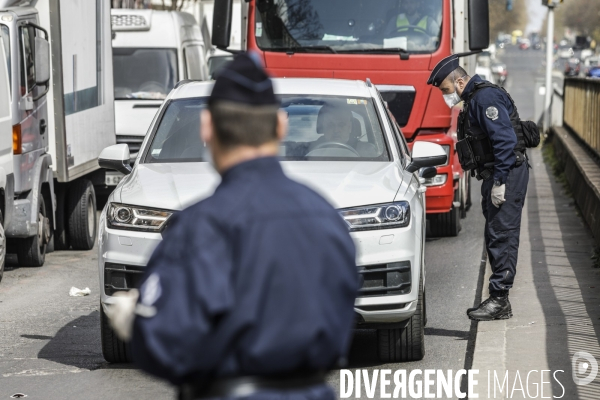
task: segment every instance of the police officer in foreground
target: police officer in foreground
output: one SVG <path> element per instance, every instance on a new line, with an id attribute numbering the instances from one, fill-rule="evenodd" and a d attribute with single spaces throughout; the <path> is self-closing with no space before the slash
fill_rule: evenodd
<path id="1" fill-rule="evenodd" d="M 353 307 L 358 288 L 354 246 L 346 225 L 332 206 L 312 190 L 286 177 L 277 159 L 279 143 L 286 133 L 287 117 L 280 111 L 270 78 L 251 55 L 240 54 L 220 72 L 201 120 L 201 137 L 210 148 L 214 166 L 223 179 L 212 196 L 173 216 L 161 242 L 150 259 L 135 308 L 131 345 L 135 365 L 180 387 L 179 399 L 221 398 L 268 399 L 335 399 L 334 391 L 324 383 L 324 372 L 343 360 L 349 348 L 354 315 Z M 128 332 L 114 319 L 113 326 L 126 337 Z"/>
<path id="2" fill-rule="evenodd" d="M 508 296 L 516 274 L 521 218 L 529 177 L 529 166 L 526 154 L 526 147 L 536 147 L 539 143 L 539 133 L 536 126 L 530 121 L 521 121 L 512 98 L 505 90 L 482 79 L 478 76 L 469 77 L 465 70 L 459 66 L 459 55 L 452 55 L 437 63 L 427 83 L 439 88 L 447 105 L 452 108 L 462 100 L 464 105 L 458 120 L 458 142 L 456 147 L 462 167 L 482 182 L 481 190 L 482 198 L 481 202 L 485 221 L 485 243 L 492 272 L 489 282 L 490 297 L 475 308 L 468 309 L 467 314 L 470 319 L 481 321 L 511 318 L 512 311 Z"/>

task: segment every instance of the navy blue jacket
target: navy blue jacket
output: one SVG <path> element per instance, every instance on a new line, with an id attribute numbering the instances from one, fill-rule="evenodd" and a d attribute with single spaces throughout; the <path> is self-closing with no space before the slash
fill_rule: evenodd
<path id="1" fill-rule="evenodd" d="M 493 175 L 494 181 L 499 181 L 505 183 L 511 168 L 514 164 L 516 160 L 514 149 L 517 143 L 517 138 L 510 120 L 510 115 L 513 111 L 513 106 L 511 101 L 503 90 L 491 87 L 479 89 L 469 103 L 469 117 L 471 124 L 481 127 L 482 131 L 488 135 L 491 141 L 495 158 L 494 172 Z M 469 95 L 473 90 L 476 83 L 485 82 L 478 75 L 474 75 L 468 82 L 461 96 L 463 100 L 467 99 Z M 486 112 L 491 106 L 497 109 L 497 118 L 493 119 L 487 116 Z"/>
<path id="2" fill-rule="evenodd" d="M 237 165 L 226 172 L 214 195 L 173 216 L 161 242 L 150 259 L 140 292 L 140 303 L 157 308 L 154 317 L 136 316 L 132 344 L 134 362 L 143 370 L 177 384 L 223 377 L 247 375 L 268 375 L 333 368 L 348 351 L 354 315 L 353 307 L 358 288 L 355 248 L 345 223 L 334 208 L 315 192 L 285 176 L 276 158 L 261 158 Z M 146 284 L 152 276 L 153 284 Z"/>

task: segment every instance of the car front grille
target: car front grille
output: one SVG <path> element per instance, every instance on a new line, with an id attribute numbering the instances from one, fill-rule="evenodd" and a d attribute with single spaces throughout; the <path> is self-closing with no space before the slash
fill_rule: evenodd
<path id="1" fill-rule="evenodd" d="M 392 263 L 364 266 L 359 267 L 359 273 L 363 279 L 363 283 L 359 293 L 359 297 L 367 297 L 408 294 L 411 290 L 411 266 L 410 261 Z"/>
<path id="2" fill-rule="evenodd" d="M 121 144 L 123 143 L 128 144 L 130 153 L 135 154 L 139 152 L 142 143 L 144 139 L 144 136 L 119 135 L 117 135 L 116 138 L 117 144 Z"/>
<path id="3" fill-rule="evenodd" d="M 138 288 L 142 277 L 146 267 L 134 266 L 106 262 L 104 266 L 104 290 L 106 295 L 112 295 L 118 291 L 127 291 L 133 288 Z"/>

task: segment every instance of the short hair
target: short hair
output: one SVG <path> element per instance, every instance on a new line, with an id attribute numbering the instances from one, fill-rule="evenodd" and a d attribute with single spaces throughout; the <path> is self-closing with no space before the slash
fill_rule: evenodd
<path id="1" fill-rule="evenodd" d="M 278 111 L 279 105 L 265 105 L 257 106 L 227 101 L 217 101 L 207 107 L 212 116 L 212 121 L 215 134 L 221 146 L 225 148 L 230 148 L 243 145 L 257 147 L 263 144 L 273 141 L 277 138 Z"/>
<path id="2" fill-rule="evenodd" d="M 450 79 L 453 81 L 457 81 L 455 80 L 463 77 L 468 76 L 468 74 L 466 70 L 459 66 L 457 68 L 448 75 L 446 79 Z"/>

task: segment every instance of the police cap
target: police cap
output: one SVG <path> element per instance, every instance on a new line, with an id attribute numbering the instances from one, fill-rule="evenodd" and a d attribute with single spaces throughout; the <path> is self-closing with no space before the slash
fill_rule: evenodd
<path id="1" fill-rule="evenodd" d="M 427 82 L 428 85 L 433 85 L 439 87 L 446 77 L 457 68 L 459 67 L 459 55 L 451 55 L 446 57 L 439 62 L 438 63 L 433 70 Z"/>
<path id="2" fill-rule="evenodd" d="M 244 104 L 260 106 L 271 105 L 277 105 L 279 102 L 274 93 L 272 82 L 260 62 L 254 55 L 247 53 L 240 53 L 217 74 L 216 80 L 211 94 L 209 98 L 209 105 L 219 101 L 226 101 Z"/>

